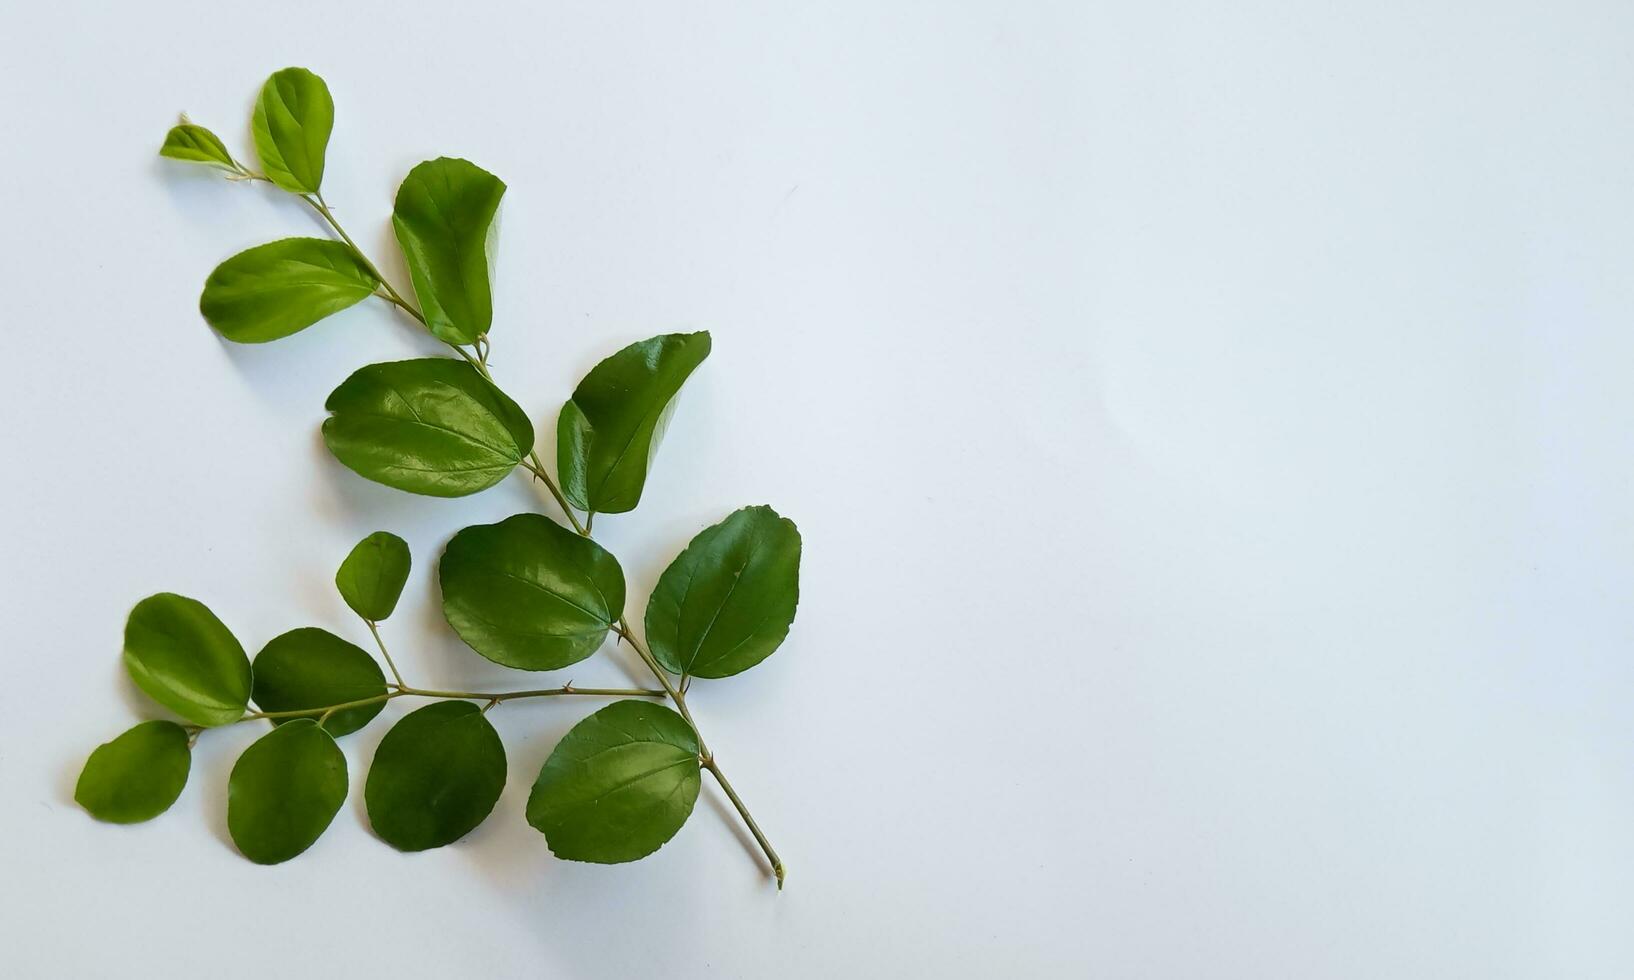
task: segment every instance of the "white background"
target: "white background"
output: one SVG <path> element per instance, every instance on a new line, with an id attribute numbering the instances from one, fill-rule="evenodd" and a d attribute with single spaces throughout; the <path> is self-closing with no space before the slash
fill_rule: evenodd
<path id="1" fill-rule="evenodd" d="M 1634 427 L 1634 6 L 1603 2 L 619 4 L 17 3 L 0 6 L 0 278 L 6 346 L 0 750 L 0 972 L 12 977 L 849 977 L 1627 977 L 1634 974 Z M 557 862 L 521 815 L 527 787 L 556 739 L 595 703 L 531 702 L 497 708 L 512 780 L 492 819 L 455 847 L 406 857 L 372 839 L 358 801 L 367 760 L 402 703 L 346 744 L 355 792 L 329 832 L 299 860 L 269 870 L 239 859 L 224 835 L 225 779 L 252 726 L 205 735 L 185 794 L 169 814 L 133 829 L 98 825 L 71 803 L 84 754 L 154 709 L 124 679 L 118 658 L 125 612 L 143 595 L 172 589 L 207 601 L 253 651 L 278 632 L 310 623 L 366 640 L 329 583 L 350 543 L 378 527 L 405 535 L 417 572 L 387 634 L 416 682 L 530 686 L 461 647 L 441 622 L 431 568 L 453 530 L 547 504 L 520 479 L 458 502 L 414 497 L 363 482 L 326 456 L 317 434 L 326 392 L 363 363 L 438 351 L 383 306 L 360 307 L 272 346 L 225 345 L 195 312 L 201 281 L 228 254 L 278 236 L 322 233 L 296 201 L 154 155 L 179 109 L 246 152 L 249 107 L 264 76 L 292 63 L 326 76 L 338 105 L 324 191 L 367 247 L 385 257 L 394 186 L 421 158 L 466 155 L 509 181 L 496 286 L 495 372 L 551 440 L 556 409 L 588 366 L 623 344 L 665 330 L 710 328 L 717 351 L 687 389 L 639 511 L 597 523 L 630 575 L 634 605 L 690 534 L 742 504 L 768 502 L 798 521 L 806 540 L 801 614 L 783 650 L 751 674 L 694 688 L 699 723 L 791 868 L 779 895 L 709 784 L 684 832 L 649 860 L 613 868 Z M 624 684 L 640 676 L 615 652 L 548 680 Z"/>

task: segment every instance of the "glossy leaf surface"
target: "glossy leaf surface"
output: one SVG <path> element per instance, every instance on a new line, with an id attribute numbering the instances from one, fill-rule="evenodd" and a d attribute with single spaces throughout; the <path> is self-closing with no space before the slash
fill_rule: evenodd
<path id="1" fill-rule="evenodd" d="M 410 492 L 442 497 L 464 496 L 494 486 L 524 459 L 533 445 L 533 427 L 521 409 L 465 362 L 446 358 L 429 358 L 369 365 L 355 372 L 331 394 L 325 406 L 332 414 L 322 428 L 327 447 L 343 464 L 368 479 Z"/>
<path id="2" fill-rule="evenodd" d="M 158 720 L 139 724 L 93 751 L 76 784 L 75 800 L 96 819 L 116 823 L 134 823 L 149 820 L 168 809 L 180 795 L 189 775 L 191 757 L 187 732 L 174 722 Z"/>
<path id="3" fill-rule="evenodd" d="M 620 513 L 634 509 L 640 499 L 649 469 L 675 398 L 685 381 L 710 352 L 711 340 L 708 332 L 663 335 L 633 344 L 599 363 L 581 382 L 558 418 L 558 465 L 563 493 L 576 506 L 589 512 Z"/>
<path id="4" fill-rule="evenodd" d="M 376 834 L 398 850 L 417 851 L 451 844 L 479 825 L 492 811 L 505 785 L 507 766 L 503 743 L 477 704 L 463 701 L 444 701 L 423 707 L 406 716 L 389 731 L 377 749 L 366 783 L 365 796 L 370 822 Z"/>
<path id="5" fill-rule="evenodd" d="M 527 820 L 545 835 L 551 852 L 564 859 L 600 863 L 617 863 L 637 860 L 655 851 L 675 835 L 690 815 L 700 788 L 699 746 L 692 730 L 680 715 L 664 706 L 630 700 L 617 702 L 594 713 L 569 731 L 549 757 L 534 786 L 527 805 Z"/>
<path id="6" fill-rule="evenodd" d="M 765 505 L 738 510 L 721 523 L 701 531 L 663 573 L 650 598 L 645 618 L 646 634 L 653 655 L 671 672 L 709 678 L 725 677 L 743 671 L 767 658 L 783 641 L 794 618 L 798 601 L 801 538 L 794 524 Z"/>
<path id="7" fill-rule="evenodd" d="M 200 310 L 207 322 L 228 339 L 240 343 L 262 343 L 291 335 L 372 295 L 379 282 L 343 243 L 315 238 L 288 238 L 251 248 L 224 261 L 209 275 L 200 299 Z"/>
<path id="8" fill-rule="evenodd" d="M 161 156 L 178 160 L 216 165 L 231 171 L 238 171 L 238 165 L 223 142 L 211 131 L 204 127 L 185 122 L 169 129 L 160 151 Z"/>
<path id="9" fill-rule="evenodd" d="M 321 78 L 304 68 L 287 68 L 272 75 L 264 85 L 257 101 L 252 118 L 252 130 L 255 146 L 266 176 L 282 189 L 295 193 L 318 193 L 322 182 L 327 144 L 332 130 L 334 107 L 328 88 Z"/>
<path id="10" fill-rule="evenodd" d="M 618 562 L 596 542 L 572 532 L 540 514 L 519 514 L 495 524 L 467 527 L 452 537 L 438 568 L 446 619 L 463 640 L 477 652 L 498 663 L 526 670 L 547 670 L 566 666 L 593 655 L 623 611 L 625 581 Z"/>
<path id="11" fill-rule="evenodd" d="M 411 569 L 411 552 L 402 538 L 381 530 L 366 537 L 355 546 L 342 563 L 336 575 L 336 586 L 348 606 L 361 618 L 376 623 L 386 620 L 393 613 Z"/>
<path id="12" fill-rule="evenodd" d="M 244 712 L 251 690 L 251 664 L 239 642 L 219 619 L 198 600 L 162 592 L 137 603 L 126 622 L 123 656 L 127 669 L 137 686 L 159 703 L 196 725 L 215 726 L 235 722 Z"/>
<path id="13" fill-rule="evenodd" d="M 279 712 L 319 708 L 386 695 L 385 679 L 377 662 L 361 648 L 325 630 L 310 627 L 289 631 L 274 638 L 257 654 L 253 666 L 253 700 L 262 711 Z M 332 736 L 339 737 L 361 729 L 383 709 L 385 700 L 334 712 L 321 724 Z M 274 719 L 274 724 L 289 724 L 293 719 Z"/>
<path id="14" fill-rule="evenodd" d="M 492 322 L 491 271 L 493 222 L 506 187 L 498 178 L 464 159 L 441 158 L 416 165 L 400 186 L 394 204 L 393 227 L 411 275 L 413 287 L 430 331 L 451 344 L 470 344 L 489 330 Z"/>
<path id="15" fill-rule="evenodd" d="M 327 829 L 348 793 L 346 760 L 331 736 L 310 719 L 300 719 L 273 729 L 245 750 L 236 763 L 228 781 L 228 829 L 235 844 L 247 859 L 262 864 L 276 864 L 290 859 L 305 851 Z"/>

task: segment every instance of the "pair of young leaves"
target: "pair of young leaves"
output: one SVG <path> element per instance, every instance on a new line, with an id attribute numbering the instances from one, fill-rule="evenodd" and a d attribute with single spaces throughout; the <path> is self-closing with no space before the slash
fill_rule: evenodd
<path id="1" fill-rule="evenodd" d="M 212 727 L 240 720 L 251 699 L 265 712 L 287 712 L 366 702 L 313 717 L 285 719 L 243 753 L 229 780 L 228 826 L 241 853 L 259 863 L 278 863 L 302 853 L 327 829 L 347 793 L 347 764 L 334 739 L 362 728 L 381 711 L 388 690 L 379 665 L 360 648 L 320 628 L 297 629 L 270 640 L 251 664 L 233 633 L 202 603 L 162 593 L 138 603 L 127 624 L 124 660 L 139 688 L 195 726 Z M 456 534 L 441 563 L 445 616 L 482 655 L 516 667 L 540 653 L 572 663 L 592 653 L 622 614 L 624 586 L 618 563 L 598 546 L 539 515 L 523 515 Z M 682 716 L 660 705 L 625 700 L 606 707 L 571 729 L 541 769 L 526 814 L 560 858 L 607 863 L 639 859 L 671 839 L 689 817 L 700 783 L 699 744 Z M 654 655 L 672 672 L 712 678 L 736 673 L 771 655 L 786 634 L 797 604 L 799 540 L 793 525 L 762 507 L 745 509 L 701 533 L 664 573 L 647 609 L 648 634 Z M 503 744 L 476 704 L 446 700 L 417 710 L 399 721 L 380 744 L 366 781 L 365 802 L 376 835 L 400 850 L 421 850 L 453 843 L 487 818 L 504 787 L 507 767 Z M 92 753 L 75 796 L 97 818 L 118 822 L 145 821 L 169 808 L 184 787 L 191 762 L 187 730 L 172 721 L 144 722 Z M 409 554 L 402 540 L 381 531 L 358 544 L 335 578 L 346 603 L 371 624 L 389 617 L 408 575 Z M 472 542 L 486 535 L 500 535 L 496 556 Z"/>

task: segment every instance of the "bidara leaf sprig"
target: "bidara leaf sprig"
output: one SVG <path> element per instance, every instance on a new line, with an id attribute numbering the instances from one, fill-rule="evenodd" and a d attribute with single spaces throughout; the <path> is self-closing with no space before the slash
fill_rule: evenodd
<path id="1" fill-rule="evenodd" d="M 420 495 L 457 498 L 490 488 L 520 468 L 546 488 L 567 524 L 530 512 L 454 533 L 437 565 L 444 617 L 461 640 L 488 660 L 522 670 L 558 670 L 596 654 L 610 635 L 629 645 L 660 686 L 656 689 L 548 688 L 489 692 L 426 689 L 409 685 L 388 651 L 379 626 L 394 610 L 412 566 L 407 544 L 385 531 L 360 541 L 338 568 L 336 588 L 367 628 L 391 677 L 360 646 L 319 628 L 299 628 L 275 637 L 251 660 L 230 630 L 202 602 L 165 592 L 139 602 L 126 625 L 124 660 L 137 686 L 181 720 L 144 722 L 94 751 L 81 774 L 75 797 L 95 818 L 125 823 L 150 819 L 171 806 L 186 784 L 192 744 L 208 729 L 261 720 L 274 726 L 243 753 L 228 779 L 228 827 L 238 850 L 257 863 L 278 863 L 302 853 L 326 830 L 348 792 L 346 760 L 335 740 L 368 725 L 388 701 L 409 696 L 434 701 L 400 719 L 380 742 L 365 783 L 365 807 L 376 836 L 402 851 L 436 848 L 460 839 L 488 817 L 507 782 L 506 754 L 486 712 L 509 700 L 579 696 L 621 698 L 575 725 L 551 753 L 533 784 L 525 815 L 559 858 L 605 864 L 640 859 L 667 843 L 689 818 L 707 770 L 758 842 L 781 889 L 785 867 L 706 744 L 685 698 L 695 678 L 725 678 L 759 664 L 782 644 L 796 613 L 801 540 L 795 525 L 766 506 L 744 507 L 697 535 L 663 573 L 646 606 L 644 642 L 629 623 L 623 568 L 591 535 L 595 514 L 633 511 L 644 493 L 654 452 L 683 385 L 711 351 L 708 332 L 660 335 L 625 347 L 591 369 L 558 414 L 556 479 L 539 456 L 531 417 L 496 384 L 490 369 L 492 238 L 505 183 L 468 161 L 442 158 L 413 167 L 395 195 L 392 226 L 410 275 L 412 300 L 394 287 L 340 225 L 320 190 L 335 110 L 325 82 L 304 68 L 274 73 L 260 92 L 251 121 L 259 172 L 238 161 L 215 134 L 184 119 L 168 133 L 160 154 L 217 168 L 230 180 L 271 183 L 313 209 L 336 238 L 286 238 L 240 252 L 208 275 L 199 306 L 206 321 L 230 342 L 261 343 L 291 335 L 372 296 L 391 304 L 457 355 L 366 365 L 347 378 L 325 402 L 324 443 L 339 462 L 366 479 Z"/>

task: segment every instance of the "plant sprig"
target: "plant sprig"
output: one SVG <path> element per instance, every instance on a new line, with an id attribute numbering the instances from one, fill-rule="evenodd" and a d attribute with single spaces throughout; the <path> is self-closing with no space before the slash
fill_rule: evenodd
<path id="1" fill-rule="evenodd" d="M 206 280 L 199 310 L 231 342 L 260 343 L 291 335 L 370 297 L 383 299 L 458 355 L 367 365 L 349 376 L 326 401 L 325 444 L 339 461 L 364 478 L 413 493 L 453 498 L 483 491 L 520 469 L 545 486 L 569 526 L 530 512 L 454 534 L 437 564 L 445 619 L 467 645 L 489 660 L 523 670 L 559 670 L 595 654 L 611 634 L 634 651 L 661 689 L 549 688 L 493 692 L 431 690 L 407 684 L 378 629 L 396 606 L 412 565 L 407 544 L 385 531 L 360 541 L 336 573 L 337 589 L 366 625 L 393 680 L 365 650 L 323 629 L 297 629 L 273 639 L 251 661 L 229 629 L 198 601 L 164 592 L 139 602 L 127 623 L 124 658 L 139 687 L 183 720 L 143 722 L 91 754 L 75 796 L 98 819 L 136 823 L 166 810 L 185 787 L 192 744 L 207 729 L 260 720 L 275 726 L 244 752 L 229 779 L 228 825 L 242 854 L 263 864 L 298 856 L 324 832 L 347 794 L 346 763 L 334 740 L 366 725 L 392 700 L 408 696 L 435 700 L 398 721 L 375 753 L 364 795 L 370 822 L 382 840 L 405 851 L 443 846 L 464 836 L 491 813 L 506 780 L 504 749 L 485 714 L 507 700 L 569 696 L 623 697 L 573 726 L 544 764 L 529 796 L 527 818 L 559 857 L 605 864 L 641 859 L 671 839 L 688 818 L 707 770 L 748 827 L 782 888 L 785 867 L 705 742 L 685 697 L 694 679 L 728 677 L 760 663 L 780 646 L 796 614 L 801 540 L 794 524 L 765 506 L 742 508 L 699 534 L 663 573 L 646 607 L 644 642 L 628 622 L 623 568 L 590 534 L 596 513 L 626 513 L 639 505 L 665 424 L 685 383 L 711 351 L 709 333 L 660 335 L 628 346 L 602 361 L 582 380 L 558 416 L 557 481 L 535 450 L 532 419 L 495 383 L 490 367 L 492 319 L 491 244 L 505 183 L 468 161 L 440 157 L 414 167 L 396 194 L 392 225 L 410 274 L 413 301 L 393 286 L 338 222 L 320 190 L 334 109 L 326 83 L 304 68 L 277 71 L 262 88 L 251 123 L 260 172 L 241 164 L 214 133 L 185 119 L 166 136 L 161 155 L 217 167 L 229 180 L 269 183 L 299 199 L 324 221 L 336 239 L 286 238 L 226 259 Z"/>

